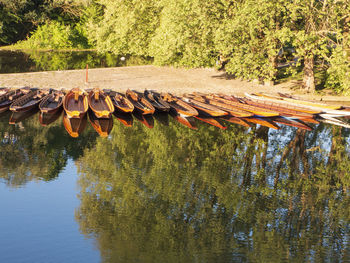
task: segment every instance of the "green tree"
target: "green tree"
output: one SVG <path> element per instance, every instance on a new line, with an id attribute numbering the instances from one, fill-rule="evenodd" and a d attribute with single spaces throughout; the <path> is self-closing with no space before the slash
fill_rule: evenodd
<path id="1" fill-rule="evenodd" d="M 294 38 L 293 45 L 296 50 L 296 55 L 298 58 L 300 63 L 303 62 L 303 80 L 302 85 L 304 89 L 311 92 L 315 92 L 315 62 L 321 64 L 329 58 L 334 51 L 334 47 L 344 50 L 343 36 L 345 21 L 348 15 L 349 7 L 348 1 L 304 1 L 298 0 L 290 4 L 291 16 L 293 22 L 292 27 Z M 333 67 L 339 66 L 334 63 L 333 62 Z M 324 71 L 328 68 L 325 69 L 321 67 L 321 71 Z M 336 62 L 336 58 L 332 61 Z"/>
<path id="2" fill-rule="evenodd" d="M 224 13 L 224 6 L 221 5 L 218 0 L 203 1 L 195 0 L 181 0 L 169 1 L 165 0 L 161 2 L 163 8 L 159 18 L 161 22 L 155 33 L 150 45 L 150 55 L 155 58 L 155 63 L 164 65 L 165 64 L 182 65 L 194 67 L 209 66 L 214 66 L 218 54 L 216 51 L 214 40 L 214 35 L 216 30 L 219 25 Z"/>
<path id="3" fill-rule="evenodd" d="M 159 15 L 160 9 L 159 1 L 154 0 L 148 1 L 140 1 L 134 0 L 130 1 L 124 0 L 113 1 L 107 0 L 100 0 L 96 2 L 103 7 L 103 16 L 99 23 L 89 23 L 90 26 L 89 31 L 91 35 L 92 42 L 96 43 L 97 49 L 104 52 L 109 51 L 119 54 L 147 55 L 148 45 L 151 40 L 155 30 L 159 24 Z"/>
<path id="4" fill-rule="evenodd" d="M 266 0 L 253 1 L 247 0 L 234 3 L 231 1 L 222 1 L 226 6 L 225 18 L 218 22 L 219 26 L 215 36 L 215 43 L 219 52 L 223 59 L 229 61 L 225 67 L 226 71 L 240 78 L 249 79 L 256 79 L 275 80 L 277 75 L 277 65 L 279 52 L 291 41 L 291 33 L 288 26 L 290 22 L 290 11 L 288 8 L 288 2 L 279 0 L 270 1 Z"/>

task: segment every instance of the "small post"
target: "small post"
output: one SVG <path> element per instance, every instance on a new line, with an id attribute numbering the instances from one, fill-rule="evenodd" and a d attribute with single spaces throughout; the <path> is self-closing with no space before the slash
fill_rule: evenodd
<path id="1" fill-rule="evenodd" d="M 88 64 L 86 64 L 86 85 L 88 82 Z"/>

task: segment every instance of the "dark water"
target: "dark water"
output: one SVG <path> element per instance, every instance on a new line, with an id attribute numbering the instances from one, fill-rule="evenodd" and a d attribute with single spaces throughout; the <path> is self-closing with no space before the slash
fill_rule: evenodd
<path id="1" fill-rule="evenodd" d="M 24 52 L 18 51 L 0 50 L 0 73 L 14 73 L 25 72 L 44 71 L 57 70 L 82 69 L 88 64 L 90 68 L 113 67 L 140 65 L 150 64 L 152 62 L 150 58 L 125 56 L 127 57 L 118 56 L 108 53 L 102 54 L 92 51 L 32 51 Z"/>
<path id="2" fill-rule="evenodd" d="M 14 125 L 8 125 L 9 115 L 5 114 L 0 121 L 1 150 L 0 157 L 0 262 L 349 262 L 350 257 L 350 205 L 350 130 L 334 126 L 318 124 L 311 132 L 285 126 L 278 130 L 273 130 L 260 126 L 249 128 L 227 123 L 227 131 L 197 122 L 198 130 L 191 130 L 170 118 L 161 122 L 154 120 L 154 128 L 150 129 L 134 118 L 133 127 L 126 127 L 114 117 L 114 127 L 107 138 L 101 138 L 89 124 L 78 138 L 70 138 L 62 124 L 62 117 L 49 126 L 41 127 L 36 114 Z"/>

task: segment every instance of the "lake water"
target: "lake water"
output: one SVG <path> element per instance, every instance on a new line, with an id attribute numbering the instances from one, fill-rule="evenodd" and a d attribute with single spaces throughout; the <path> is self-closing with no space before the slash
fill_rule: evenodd
<path id="1" fill-rule="evenodd" d="M 152 130 L 134 118 L 132 127 L 124 126 L 115 116 L 112 130 L 107 138 L 101 138 L 89 123 L 77 139 L 70 137 L 62 124 L 62 115 L 52 124 L 44 127 L 40 125 L 38 113 L 9 126 L 10 114 L 4 113 L 0 120 L 1 151 L 0 156 L 0 261 L 8 263 L 17 262 L 350 262 L 350 256 L 350 146 L 350 130 L 330 125 L 315 125 L 313 131 L 305 131 L 283 125 L 279 131 L 260 126 L 248 128 L 228 123 L 225 131 L 196 120 L 197 130 L 190 129 L 171 118 L 155 118 Z"/>
<path id="2" fill-rule="evenodd" d="M 92 51 L 29 51 L 25 52 L 5 50 L 0 50 L 0 73 L 14 73 L 25 72 L 44 71 L 57 70 L 80 69 L 84 69 L 87 63 L 90 68 L 112 67 L 116 67 L 140 65 L 144 65 L 152 63 L 152 59 L 148 58 L 132 56 L 118 56 L 108 53 L 102 54 Z"/>

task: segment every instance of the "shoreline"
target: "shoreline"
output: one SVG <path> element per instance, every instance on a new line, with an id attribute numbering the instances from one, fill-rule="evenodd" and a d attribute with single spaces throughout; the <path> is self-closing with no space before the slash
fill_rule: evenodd
<path id="1" fill-rule="evenodd" d="M 140 91 L 147 89 L 152 89 L 161 92 L 170 92 L 177 95 L 194 92 L 213 93 L 223 93 L 232 95 L 243 96 L 245 92 L 249 93 L 260 92 L 272 93 L 275 94 L 279 92 L 291 94 L 304 99 L 319 101 L 345 103 L 350 104 L 350 97 L 330 94 L 308 94 L 294 88 L 299 84 L 292 81 L 271 86 L 267 86 L 252 82 L 229 78 L 224 72 L 209 68 L 186 69 L 162 66 L 146 65 L 142 66 L 136 66 L 105 68 L 96 68 L 88 70 L 88 83 L 85 82 L 86 76 L 86 70 L 73 70 L 51 71 L 0 74 L 0 86 L 16 88 L 25 86 L 41 88 L 62 89 L 70 89 L 75 87 L 88 88 L 105 88 L 123 92 L 129 89 L 134 89 Z"/>

